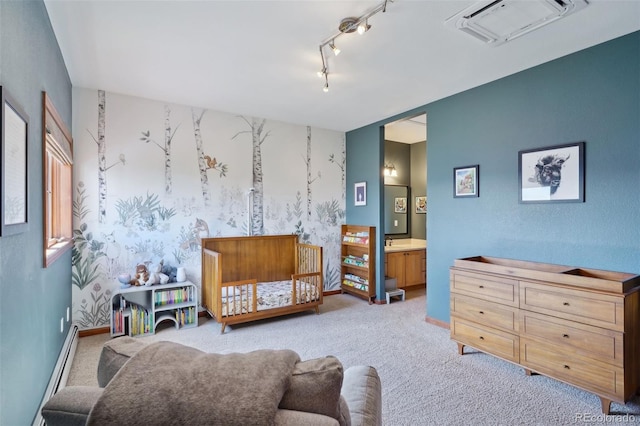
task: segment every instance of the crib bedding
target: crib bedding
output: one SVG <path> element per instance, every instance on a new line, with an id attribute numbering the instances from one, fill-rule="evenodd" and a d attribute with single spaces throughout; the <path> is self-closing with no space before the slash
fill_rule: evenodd
<path id="1" fill-rule="evenodd" d="M 281 307 L 292 306 L 292 280 L 285 280 L 283 281 L 265 282 L 257 284 L 257 311 L 262 311 Z M 234 287 L 222 287 L 222 316 L 235 315 L 253 312 L 253 285 L 243 285 Z M 315 285 L 301 281 L 297 281 L 296 299 L 295 304 L 308 303 L 319 299 L 318 289 Z"/>

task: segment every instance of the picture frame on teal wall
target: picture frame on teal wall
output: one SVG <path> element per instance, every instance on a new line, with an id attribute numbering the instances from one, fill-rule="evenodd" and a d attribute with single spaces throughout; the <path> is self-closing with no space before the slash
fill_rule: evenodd
<path id="1" fill-rule="evenodd" d="M 519 203 L 531 203 L 584 202 L 584 157 L 585 141 L 519 151 L 519 165 L 518 169 L 519 189 Z"/>
<path id="2" fill-rule="evenodd" d="M 469 165 L 471 166 L 455 167 L 453 171 L 454 198 L 472 198 L 479 197 L 479 165 Z"/>
<path id="3" fill-rule="evenodd" d="M 1 141 L 0 164 L 0 236 L 6 236 L 20 233 L 28 230 L 28 175 L 27 171 L 28 159 L 28 131 L 29 117 L 23 109 L 11 96 L 5 87 L 0 86 L 0 137 Z"/>
<path id="4" fill-rule="evenodd" d="M 354 205 L 357 206 L 366 206 L 366 182 L 359 182 L 354 184 Z"/>
<path id="5" fill-rule="evenodd" d="M 415 213 L 420 214 L 426 214 L 427 208 L 427 197 L 425 196 L 416 196 L 415 199 Z"/>

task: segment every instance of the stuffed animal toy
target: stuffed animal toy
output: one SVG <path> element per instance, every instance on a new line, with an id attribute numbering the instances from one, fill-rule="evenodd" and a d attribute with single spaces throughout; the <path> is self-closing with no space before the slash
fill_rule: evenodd
<path id="1" fill-rule="evenodd" d="M 148 275 L 149 275 L 147 280 L 145 283 L 146 286 L 148 286 L 159 283 L 161 282 L 160 273 L 161 275 L 162 264 L 151 264 L 149 267 Z"/>
<path id="2" fill-rule="evenodd" d="M 160 284 L 167 284 L 169 281 L 169 276 L 163 273 L 159 273 Z"/>
<path id="3" fill-rule="evenodd" d="M 131 285 L 140 286 L 145 285 L 149 278 L 149 273 L 145 264 L 138 264 L 136 267 L 136 271 L 134 276 L 130 282 Z"/>
<path id="4" fill-rule="evenodd" d="M 163 263 L 162 269 L 162 273 L 167 276 L 168 276 L 168 281 L 166 282 L 176 282 L 177 268 L 178 267 L 173 267 L 169 265 L 164 265 Z"/>

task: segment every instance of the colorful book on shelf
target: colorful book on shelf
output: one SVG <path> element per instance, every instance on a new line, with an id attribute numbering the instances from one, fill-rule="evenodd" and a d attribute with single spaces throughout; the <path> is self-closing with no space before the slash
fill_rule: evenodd
<path id="1" fill-rule="evenodd" d="M 346 273 L 344 276 L 344 278 L 350 281 L 365 285 L 368 285 L 368 279 L 366 279 L 354 274 Z"/>
<path id="2" fill-rule="evenodd" d="M 132 334 L 137 335 L 145 334 L 151 332 L 151 316 L 145 308 L 139 305 L 131 303 Z"/>
<path id="3" fill-rule="evenodd" d="M 348 280 L 349 279 L 343 279 L 342 284 L 347 286 L 351 287 L 364 291 L 368 291 L 368 285 L 366 285 Z"/>
<path id="4" fill-rule="evenodd" d="M 168 305 L 193 301 L 193 286 L 184 287 L 184 288 L 169 290 L 155 292 L 155 306 L 161 306 Z"/>
<path id="5" fill-rule="evenodd" d="M 344 257 L 343 261 L 345 264 L 358 266 L 363 267 L 368 267 L 368 262 L 363 258 L 352 255 L 348 255 Z"/>
<path id="6" fill-rule="evenodd" d="M 369 242 L 368 233 L 351 233 L 347 232 L 343 237 L 343 242 L 362 244 L 366 245 Z"/>
<path id="7" fill-rule="evenodd" d="M 194 307 L 189 307 L 187 308 L 180 308 L 175 311 L 176 320 L 180 326 L 189 325 L 195 322 L 196 315 Z"/>

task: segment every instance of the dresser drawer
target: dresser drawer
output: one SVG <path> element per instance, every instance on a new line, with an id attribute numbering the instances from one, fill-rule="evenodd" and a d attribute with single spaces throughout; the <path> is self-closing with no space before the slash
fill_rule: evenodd
<path id="1" fill-rule="evenodd" d="M 468 272 L 456 271 L 451 271 L 451 292 L 467 295 L 480 299 L 508 305 L 510 306 L 517 307 L 519 302 L 518 293 L 518 281 L 510 279 L 483 274 L 477 274 Z"/>
<path id="2" fill-rule="evenodd" d="M 520 308 L 588 324 L 624 332 L 624 301 L 623 297 L 567 288 L 563 288 L 520 281 Z"/>
<path id="3" fill-rule="evenodd" d="M 625 401 L 623 368 L 599 362 L 588 358 L 576 355 L 569 357 L 560 348 L 527 339 L 523 337 L 520 343 L 520 364 L 540 373 L 577 386 L 600 395 L 605 395 L 618 402 Z"/>
<path id="4" fill-rule="evenodd" d="M 502 358 L 514 362 L 519 362 L 519 340 L 518 336 L 470 322 L 456 317 L 451 317 L 451 322 L 450 326 L 452 339 L 462 344 L 471 346 L 479 350 Z"/>
<path id="5" fill-rule="evenodd" d="M 572 354 L 576 354 L 616 365 L 622 367 L 624 358 L 624 341 L 623 333 L 604 329 L 527 311 L 520 311 L 520 326 L 521 336 L 534 339 L 554 345 L 559 350 L 567 354 L 568 359 Z"/>
<path id="6" fill-rule="evenodd" d="M 450 302 L 451 314 L 461 318 L 492 327 L 499 328 L 509 332 L 517 333 L 519 328 L 518 309 L 512 307 L 476 299 L 458 294 L 452 292 Z"/>

